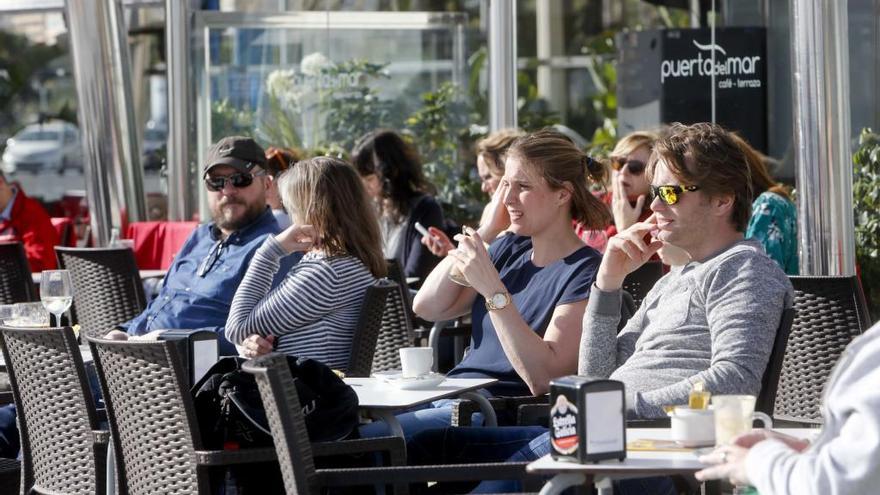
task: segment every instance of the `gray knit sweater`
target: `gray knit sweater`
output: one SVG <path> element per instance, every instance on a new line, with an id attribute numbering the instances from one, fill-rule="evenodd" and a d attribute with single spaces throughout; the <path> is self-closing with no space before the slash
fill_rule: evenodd
<path id="1" fill-rule="evenodd" d="M 712 394 L 758 394 L 783 309 L 792 302 L 793 290 L 787 277 L 775 262 L 764 254 L 759 244 L 753 241 L 741 241 L 705 260 L 674 268 L 656 283 L 634 315 L 618 335 L 616 331 L 620 316 L 621 291 L 605 292 L 593 287 L 585 316 L 580 351 L 579 374 L 624 381 L 627 391 L 629 414 L 634 417 L 651 418 L 665 416 L 662 405 L 685 404 L 693 383 L 701 380 Z"/>

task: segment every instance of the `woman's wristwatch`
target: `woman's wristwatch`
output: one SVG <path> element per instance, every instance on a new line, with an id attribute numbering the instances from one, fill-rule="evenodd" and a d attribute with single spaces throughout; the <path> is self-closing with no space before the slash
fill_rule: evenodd
<path id="1" fill-rule="evenodd" d="M 506 291 L 495 292 L 492 296 L 486 298 L 486 308 L 490 311 L 503 309 L 508 306 L 511 302 L 511 298 L 510 294 Z"/>

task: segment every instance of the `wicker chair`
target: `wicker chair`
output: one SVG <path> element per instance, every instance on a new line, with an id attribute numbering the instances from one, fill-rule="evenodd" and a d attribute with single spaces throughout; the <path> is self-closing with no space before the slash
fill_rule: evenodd
<path id="1" fill-rule="evenodd" d="M 794 304 L 796 314 L 781 369 L 774 411 L 774 416 L 784 420 L 793 420 L 799 423 L 818 424 L 822 422 L 820 411 L 821 394 L 832 369 L 851 340 L 865 331 L 870 325 L 864 295 L 856 277 L 827 276 L 790 276 L 796 294 Z"/>
<path id="2" fill-rule="evenodd" d="M 23 246 L 20 242 L 7 243 L 0 243 L 0 304 L 10 304 L 38 300 L 32 277 L 30 267 Z"/>
<path id="3" fill-rule="evenodd" d="M 373 359 L 372 370 L 374 372 L 401 369 L 399 353 L 399 348 L 412 346 L 415 339 L 413 328 L 414 315 L 412 313 L 412 304 L 408 287 L 399 264 L 396 260 L 388 260 L 388 279 L 397 284 L 398 290 L 389 293 L 382 320 L 381 329 L 377 339 L 375 355 Z"/>
<path id="4" fill-rule="evenodd" d="M 463 465 L 421 466 L 400 466 L 334 469 L 316 469 L 313 458 L 320 453 L 314 444 L 309 443 L 294 380 L 289 372 L 285 357 L 278 354 L 269 354 L 247 362 L 243 366 L 244 370 L 255 375 L 275 442 L 275 447 L 288 495 L 318 494 L 322 488 L 330 486 L 366 486 L 378 484 L 395 484 L 395 493 L 407 492 L 406 483 L 422 483 L 430 481 L 474 481 L 488 479 L 522 479 L 526 478 L 525 463 L 494 463 Z M 387 437 L 378 439 L 353 440 L 339 443 L 365 446 L 363 451 L 373 451 L 377 449 L 370 443 L 376 441 L 404 443 L 399 437 Z M 396 461 L 392 455 L 392 465 Z"/>
<path id="5" fill-rule="evenodd" d="M 21 493 L 55 493 L 84 494 L 105 493 L 105 473 L 109 433 L 99 429 L 99 420 L 74 332 L 69 327 L 40 330 L 0 327 L 0 341 L 12 386 L 20 431 L 22 458 Z"/>
<path id="6" fill-rule="evenodd" d="M 74 292 L 73 304 L 71 309 L 72 321 L 80 324 L 84 333 L 90 336 L 102 336 L 118 325 L 140 314 L 147 305 L 140 276 L 131 250 L 127 248 L 77 248 L 55 247 L 60 267 L 70 271 Z"/>
<path id="7" fill-rule="evenodd" d="M 357 326 L 357 330 L 354 336 L 348 367 L 345 371 L 347 376 L 356 377 L 370 377 L 377 345 L 377 340 L 381 332 L 388 300 L 399 291 L 397 284 L 386 279 L 382 279 L 373 286 L 368 288 L 365 294 Z"/>
<path id="8" fill-rule="evenodd" d="M 646 295 L 654 285 L 663 275 L 663 266 L 661 261 L 648 261 L 640 267 L 625 277 L 623 287 L 632 297 L 637 309 Z"/>
<path id="9" fill-rule="evenodd" d="M 112 341 L 87 337 L 95 362 L 106 405 L 116 455 L 119 484 L 123 493 L 134 495 L 161 493 L 212 494 L 209 469 L 213 466 L 224 466 L 272 461 L 275 457 L 274 449 L 258 448 L 233 451 L 209 451 L 204 449 L 195 415 L 192 397 L 186 385 L 187 379 L 180 357 L 180 341 Z"/>

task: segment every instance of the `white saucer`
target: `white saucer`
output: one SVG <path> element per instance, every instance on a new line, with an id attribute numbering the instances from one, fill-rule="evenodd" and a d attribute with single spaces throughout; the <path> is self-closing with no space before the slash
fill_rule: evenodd
<path id="1" fill-rule="evenodd" d="M 416 390 L 432 388 L 442 383 L 447 378 L 442 374 L 433 372 L 417 377 L 403 377 L 401 371 L 388 371 L 384 372 L 376 372 L 373 376 L 396 388 L 403 390 Z"/>

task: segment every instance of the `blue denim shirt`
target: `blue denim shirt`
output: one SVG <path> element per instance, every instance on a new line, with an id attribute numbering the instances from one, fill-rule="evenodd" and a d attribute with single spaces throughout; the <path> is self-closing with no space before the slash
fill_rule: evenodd
<path id="1" fill-rule="evenodd" d="M 120 326 L 131 335 L 142 335 L 158 329 L 205 329 L 217 332 L 221 355 L 236 355 L 235 347 L 225 338 L 225 325 L 233 297 L 248 268 L 251 257 L 268 235 L 279 233 L 279 227 L 269 208 L 253 223 L 221 240 L 219 229 L 213 223 L 201 225 L 192 233 L 176 256 L 164 279 L 161 291 L 142 313 Z M 275 285 L 286 276 L 290 269 L 301 257 L 300 253 L 285 258 L 275 278 Z"/>

